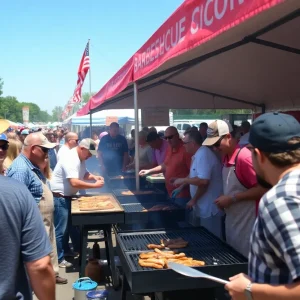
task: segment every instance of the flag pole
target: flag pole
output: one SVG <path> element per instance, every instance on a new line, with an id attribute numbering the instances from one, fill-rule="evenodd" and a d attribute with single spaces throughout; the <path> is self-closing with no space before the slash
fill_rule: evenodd
<path id="1" fill-rule="evenodd" d="M 90 53 L 90 39 L 88 40 L 89 52 L 89 62 L 90 60 L 89 69 L 89 97 L 91 97 L 92 90 L 91 83 L 91 68 Z M 90 111 L 90 138 L 92 138 L 92 114 Z"/>

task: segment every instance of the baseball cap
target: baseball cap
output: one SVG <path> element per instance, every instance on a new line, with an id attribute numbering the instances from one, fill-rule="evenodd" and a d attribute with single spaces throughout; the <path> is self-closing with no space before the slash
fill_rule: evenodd
<path id="1" fill-rule="evenodd" d="M 46 137 L 46 136 L 41 133 L 40 134 L 40 143 L 35 145 L 40 146 L 45 148 L 50 149 L 51 149 L 55 147 L 56 147 L 56 143 L 50 143 L 49 141 Z"/>
<path id="2" fill-rule="evenodd" d="M 211 146 L 215 144 L 221 137 L 232 132 L 233 130 L 231 124 L 226 122 L 227 121 L 220 120 L 216 120 L 208 125 L 207 133 L 207 137 L 202 144 L 203 145 L 207 146 Z"/>
<path id="3" fill-rule="evenodd" d="M 25 129 L 21 131 L 21 135 L 29 135 L 29 130 L 27 129 Z"/>
<path id="4" fill-rule="evenodd" d="M 1 135 L 0 133 L 0 141 L 4 141 L 8 142 L 8 140 L 6 135 L 2 133 Z"/>
<path id="5" fill-rule="evenodd" d="M 2 133 L 6 131 L 10 125 L 10 124 L 7 120 L 3 119 L 0 119 L 0 133 Z"/>
<path id="6" fill-rule="evenodd" d="M 146 142 L 152 142 L 160 138 L 158 134 L 159 133 L 154 132 L 150 132 L 147 136 Z"/>
<path id="7" fill-rule="evenodd" d="M 89 138 L 85 138 L 87 139 L 83 139 L 79 144 L 80 147 L 83 147 L 89 150 L 89 151 L 92 155 L 96 155 L 97 153 L 96 147 L 96 143 L 94 142 L 95 141 Z"/>
<path id="8" fill-rule="evenodd" d="M 300 137 L 300 125 L 298 121 L 292 116 L 287 114 L 274 112 L 263 114 L 256 119 L 253 123 L 250 130 L 249 143 L 255 148 L 257 148 L 264 152 L 271 153 L 281 153 L 293 150 L 300 149 L 300 143 L 294 144 L 289 144 L 288 141 L 294 137 Z"/>

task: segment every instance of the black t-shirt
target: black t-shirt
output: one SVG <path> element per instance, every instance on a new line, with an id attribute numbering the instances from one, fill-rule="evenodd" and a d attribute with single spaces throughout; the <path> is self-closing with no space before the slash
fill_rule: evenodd
<path id="1" fill-rule="evenodd" d="M 112 138 L 109 134 L 103 137 L 102 136 L 99 146 L 98 150 L 102 153 L 103 161 L 105 167 L 109 175 L 110 174 L 116 174 L 120 172 L 122 170 L 123 164 L 124 153 L 128 152 L 128 144 L 124 136 L 118 135 L 114 138 Z"/>

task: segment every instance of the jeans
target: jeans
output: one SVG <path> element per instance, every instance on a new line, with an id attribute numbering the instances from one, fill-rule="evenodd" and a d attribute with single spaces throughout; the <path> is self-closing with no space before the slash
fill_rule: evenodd
<path id="1" fill-rule="evenodd" d="M 190 198 L 171 198 L 171 202 L 183 208 L 185 208 L 187 203 L 190 202 L 188 201 L 192 199 Z"/>
<path id="2" fill-rule="evenodd" d="M 59 263 L 63 260 L 64 256 L 64 250 L 63 246 L 64 236 L 67 226 L 68 222 L 68 203 L 66 202 L 71 201 L 61 197 L 54 197 L 54 220 L 55 230 L 57 249 L 58 259 Z"/>
<path id="3" fill-rule="evenodd" d="M 69 243 L 69 237 L 71 238 L 73 249 L 76 252 L 80 252 L 80 231 L 78 227 L 72 225 L 71 212 L 71 201 L 70 199 L 66 199 L 67 206 L 68 212 L 68 219 L 66 228 L 63 239 L 63 251 L 64 253 L 71 252 L 70 250 Z"/>

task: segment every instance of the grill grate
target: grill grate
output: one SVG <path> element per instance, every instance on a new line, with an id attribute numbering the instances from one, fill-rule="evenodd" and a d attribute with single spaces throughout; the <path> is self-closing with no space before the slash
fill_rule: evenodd
<path id="1" fill-rule="evenodd" d="M 149 209 L 156 205 L 164 205 L 168 206 L 169 205 L 165 203 L 156 202 L 154 203 L 138 203 L 122 204 L 123 210 L 124 208 L 125 213 L 132 213 L 141 212 L 145 209 Z M 170 211 L 168 210 L 162 211 L 164 210 L 160 210 L 156 211 L 152 211 L 157 213 L 164 212 Z M 179 209 L 178 207 L 173 204 L 169 204 L 171 206 L 177 209 Z"/>
<path id="2" fill-rule="evenodd" d="M 247 260 L 242 256 L 232 251 L 226 251 L 223 246 L 222 249 L 220 248 L 211 249 L 210 251 L 204 250 L 206 249 L 201 250 L 179 251 L 185 253 L 187 257 L 192 257 L 197 260 L 201 260 L 205 262 L 205 266 L 222 266 L 236 264 L 242 264 L 247 263 Z M 127 252 L 126 255 L 130 263 L 132 271 L 136 272 L 137 271 L 159 271 L 163 269 L 157 269 L 141 267 L 138 263 L 140 253 L 136 252 Z"/>
<path id="3" fill-rule="evenodd" d="M 158 191 L 152 190 L 145 190 L 145 191 L 149 192 L 145 194 L 131 195 L 124 195 L 121 193 L 131 191 L 128 189 L 114 189 L 113 192 L 116 195 L 114 196 L 121 197 L 125 197 L 142 196 L 147 196 L 159 193 Z"/>
<path id="4" fill-rule="evenodd" d="M 222 241 L 218 239 L 211 234 L 204 228 L 199 228 L 195 229 L 182 230 L 168 231 L 159 231 L 154 233 L 150 232 L 123 234 L 118 235 L 120 243 L 125 251 L 148 251 L 147 244 L 159 244 L 161 239 L 173 239 L 181 237 L 189 242 L 188 249 L 197 248 L 213 249 L 216 248 L 222 248 L 226 245 Z"/>

